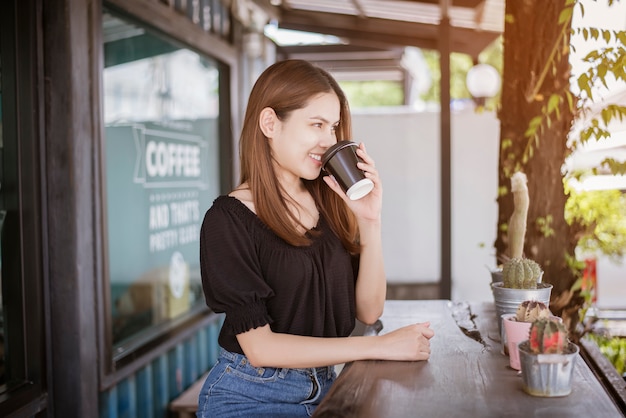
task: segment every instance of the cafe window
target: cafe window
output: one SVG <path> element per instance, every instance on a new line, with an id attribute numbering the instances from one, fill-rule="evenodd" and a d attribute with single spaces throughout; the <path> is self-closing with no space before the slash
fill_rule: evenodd
<path id="1" fill-rule="evenodd" d="M 130 21 L 104 10 L 103 16 L 104 66 L 103 76 L 104 165 L 107 253 L 109 332 L 115 361 L 121 361 L 139 345 L 147 343 L 170 330 L 179 322 L 206 309 L 201 284 L 199 266 L 199 230 L 205 212 L 219 193 L 219 129 L 220 71 L 217 62 Z"/>
<path id="2" fill-rule="evenodd" d="M 2 55 L 0 52 L 0 159 L 2 166 L 2 170 L 0 170 L 0 392 L 3 392 L 7 382 L 6 359 L 6 351 L 5 353 L 7 331 L 6 330 L 4 302 L 4 295 L 2 291 L 3 287 L 3 280 L 6 280 L 3 270 L 3 255 L 6 259 L 6 250 L 3 249 L 6 245 L 3 232 L 4 221 L 7 211 L 7 205 L 5 202 L 3 186 L 8 173 L 4 174 L 6 165 L 4 159 L 3 131 L 2 114 Z M 0 46 L 2 35 L 0 32 Z"/>
<path id="3" fill-rule="evenodd" d="M 40 202 L 40 170 L 38 124 L 38 105 L 35 92 L 39 68 L 34 51 L 37 47 L 34 20 L 29 1 L 0 3 L 0 416 L 8 416 L 21 408 L 41 409 L 46 402 L 45 387 L 45 371 L 42 363 L 45 349 L 43 312 L 42 239 L 41 234 L 43 218 Z M 18 109 L 30 109 L 21 113 Z"/>
<path id="4" fill-rule="evenodd" d="M 5 365 L 6 367 L 5 340 L 6 334 L 4 316 L 4 303 L 2 289 L 3 278 L 2 265 L 2 249 L 3 245 L 2 234 L 4 219 L 6 215 L 6 206 L 4 202 L 4 193 L 2 190 L 2 186 L 5 177 L 4 172 L 5 163 L 4 162 L 4 151 L 2 129 L 2 76 L 2 55 L 0 52 L 0 161 L 2 161 L 2 170 L 0 170 L 0 387 L 4 386 L 6 382 Z M 2 35 L 0 32 L 0 46 Z"/>

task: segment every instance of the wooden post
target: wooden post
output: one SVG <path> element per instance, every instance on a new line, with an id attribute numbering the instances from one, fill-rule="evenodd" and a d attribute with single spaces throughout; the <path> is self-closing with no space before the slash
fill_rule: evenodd
<path id="1" fill-rule="evenodd" d="M 441 16 L 439 31 L 440 75 L 440 157 L 441 161 L 440 174 L 441 212 L 441 245 L 440 298 L 445 299 L 451 299 L 451 154 L 450 115 L 450 22 L 448 14 L 449 6 L 449 0 L 440 0 Z"/>

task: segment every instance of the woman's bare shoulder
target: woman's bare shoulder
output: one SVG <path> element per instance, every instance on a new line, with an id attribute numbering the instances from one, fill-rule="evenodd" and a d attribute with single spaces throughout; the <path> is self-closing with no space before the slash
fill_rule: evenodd
<path id="1" fill-rule="evenodd" d="M 229 194 L 230 197 L 233 197 L 240 201 L 246 206 L 254 213 L 256 213 L 254 204 L 251 192 L 247 184 L 242 184 L 235 189 L 231 192 Z"/>

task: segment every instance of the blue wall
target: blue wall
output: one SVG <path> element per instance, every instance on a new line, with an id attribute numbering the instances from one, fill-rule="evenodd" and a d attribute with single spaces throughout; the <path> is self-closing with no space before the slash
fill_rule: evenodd
<path id="1" fill-rule="evenodd" d="M 99 417 L 104 418 L 145 418 L 168 417 L 168 404 L 190 386 L 213 366 L 217 358 L 219 348 L 217 339 L 224 316 L 215 316 L 215 321 L 201 329 L 189 339 L 184 341 L 134 374 L 123 380 L 110 389 L 100 394 Z"/>

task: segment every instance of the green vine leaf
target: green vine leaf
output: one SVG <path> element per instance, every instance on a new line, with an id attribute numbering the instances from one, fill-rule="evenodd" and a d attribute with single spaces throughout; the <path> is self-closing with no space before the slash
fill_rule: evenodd
<path id="1" fill-rule="evenodd" d="M 572 113 L 574 110 L 574 99 L 572 93 L 569 91 L 567 91 L 565 92 L 568 104 L 569 109 Z"/>
<path id="2" fill-rule="evenodd" d="M 573 7 L 566 7 L 566 8 L 562 10 L 559 16 L 558 23 L 560 25 L 567 22 L 571 19 L 573 11 Z"/>
<path id="3" fill-rule="evenodd" d="M 577 82 L 580 90 L 586 92 L 587 96 L 588 97 L 592 97 L 591 88 L 591 80 L 587 74 L 586 73 L 582 73 L 578 78 Z"/>
<path id="4" fill-rule="evenodd" d="M 612 158 L 606 158 L 601 162 L 601 166 L 605 166 L 608 167 L 611 173 L 617 175 L 626 175 L 626 161 L 622 161 L 622 162 L 616 160 Z"/>
<path id="5" fill-rule="evenodd" d="M 580 8 L 581 12 L 581 16 L 584 17 L 585 13 L 585 9 L 583 4 L 580 2 L 577 3 Z"/>
<path id="6" fill-rule="evenodd" d="M 539 127 L 540 126 L 542 121 L 542 117 L 540 116 L 534 116 L 529 123 L 529 127 L 525 133 L 525 137 L 529 138 L 530 137 L 535 136 Z"/>
<path id="7" fill-rule="evenodd" d="M 608 70 L 608 66 L 605 64 L 599 64 L 597 67 L 597 76 L 601 81 L 603 84 L 607 89 L 609 88 L 606 82 L 606 75 Z"/>
<path id="8" fill-rule="evenodd" d="M 546 217 L 538 217 L 535 222 L 541 234 L 546 238 L 554 235 L 556 231 L 552 228 L 553 218 L 549 213 Z"/>
<path id="9" fill-rule="evenodd" d="M 587 28 L 583 28 L 582 31 L 583 37 L 585 41 L 587 41 L 589 37 L 589 30 Z"/>
<path id="10" fill-rule="evenodd" d="M 582 278 L 578 278 L 575 283 L 572 285 L 571 290 L 574 292 L 581 289 L 582 287 Z"/>

